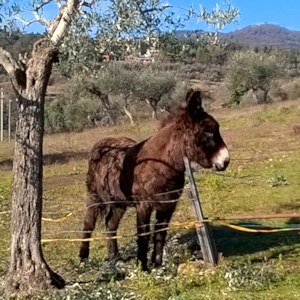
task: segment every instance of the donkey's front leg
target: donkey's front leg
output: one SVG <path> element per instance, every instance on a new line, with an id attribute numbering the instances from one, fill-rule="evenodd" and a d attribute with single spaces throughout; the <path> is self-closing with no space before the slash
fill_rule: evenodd
<path id="1" fill-rule="evenodd" d="M 156 221 L 153 240 L 154 246 L 152 256 L 152 263 L 157 267 L 161 266 L 163 257 L 163 250 L 166 238 L 167 232 L 165 229 L 167 228 L 173 213 L 175 209 L 175 204 L 174 207 L 169 207 L 168 210 L 158 211 L 156 213 Z"/>
<path id="2" fill-rule="evenodd" d="M 138 262 L 141 262 L 142 268 L 142 270 L 147 271 L 148 269 L 147 263 L 147 259 L 148 245 L 150 237 L 150 221 L 152 209 L 151 207 L 141 205 L 137 205 L 137 230 L 138 236 L 137 240 L 138 250 L 137 259 L 138 257 Z"/>

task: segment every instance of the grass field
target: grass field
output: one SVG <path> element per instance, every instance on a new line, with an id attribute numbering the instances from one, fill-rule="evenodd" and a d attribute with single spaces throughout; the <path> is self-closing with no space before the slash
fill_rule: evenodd
<path id="1" fill-rule="evenodd" d="M 210 268 L 199 260 L 201 256 L 194 229 L 175 227 L 170 231 L 165 253 L 164 267 L 149 274 L 140 271 L 135 265 L 135 256 L 136 246 L 134 237 L 120 239 L 122 257 L 126 259 L 124 263 L 113 264 L 105 260 L 106 250 L 104 240 L 98 240 L 91 243 L 91 259 L 86 265 L 79 264 L 78 253 L 79 243 L 67 241 L 47 242 L 43 243 L 44 253 L 47 261 L 54 270 L 64 277 L 68 284 L 64 291 L 39 292 L 36 298 L 53 299 L 239 299 L 300 299 L 300 231 L 277 233 L 249 233 L 232 230 L 219 223 L 213 223 L 213 234 L 219 251 L 222 255 L 219 266 Z M 224 216 L 240 214 L 294 212 L 300 212 L 300 136 L 293 131 L 293 126 L 300 123 L 300 105 L 299 101 L 278 103 L 268 106 L 257 106 L 248 108 L 216 111 L 213 115 L 220 121 L 222 133 L 231 153 L 232 161 L 227 171 L 219 174 L 208 171 L 200 171 L 195 174 L 206 217 Z M 45 137 L 44 200 L 44 218 L 53 219 L 43 221 L 43 239 L 64 239 L 80 237 L 85 200 L 86 153 L 95 141 L 105 136 L 115 136 L 124 135 L 140 140 L 149 136 L 155 131 L 156 124 L 151 121 L 135 127 L 127 127 L 99 128 L 78 133 L 50 135 Z M 0 212 L 10 211 L 11 175 L 11 165 L 13 154 L 13 144 L 0 144 Z M 0 214 L 0 274 L 3 278 L 8 264 L 9 252 L 9 212 Z M 182 222 L 193 221 L 193 215 L 190 203 L 184 193 L 171 222 Z M 253 220 L 247 225 L 273 227 L 299 226 L 300 220 L 293 219 Z M 120 234 L 135 234 L 135 210 L 128 210 L 120 227 Z M 94 237 L 102 237 L 103 224 L 99 223 Z M 0 299 L 3 280 L 0 280 Z"/>

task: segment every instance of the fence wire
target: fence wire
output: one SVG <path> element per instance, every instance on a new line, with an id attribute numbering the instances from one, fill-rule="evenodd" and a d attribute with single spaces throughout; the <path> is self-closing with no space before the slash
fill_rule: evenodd
<path id="1" fill-rule="evenodd" d="M 58 218 L 42 217 L 43 222 L 63 222 L 75 215 L 77 213 L 90 208 L 104 205 L 117 204 L 131 205 L 143 203 L 175 203 L 183 200 L 182 198 L 170 199 L 157 201 L 148 199 L 173 194 L 180 193 L 184 191 L 190 191 L 190 187 L 188 183 L 183 189 L 178 189 L 166 192 L 145 196 L 130 196 L 131 200 L 122 200 L 118 201 L 114 200 L 101 203 L 96 203 L 83 207 L 85 208 L 70 211 L 65 209 L 60 211 L 45 211 L 44 215 L 55 215 L 64 213 L 65 215 Z M 87 239 L 77 238 L 45 238 L 41 240 L 43 243 L 60 242 L 72 242 L 93 241 L 114 239 L 129 238 L 141 236 L 151 235 L 162 231 L 166 231 L 174 228 L 186 230 L 203 226 L 204 225 L 196 221 L 185 221 L 187 222 L 155 223 L 145 224 L 137 227 L 154 227 L 164 226 L 164 228 L 153 230 L 143 233 L 138 234 L 126 233 L 121 235 L 109 236 L 105 236 L 103 235 L 116 234 L 116 231 L 104 231 L 100 233 L 104 236 L 98 237 L 92 237 Z M 227 217 L 216 217 L 208 219 L 203 222 L 216 223 L 231 229 L 249 233 L 271 233 L 293 231 L 300 231 L 300 225 L 296 224 L 290 224 L 281 228 L 253 228 L 255 225 L 247 224 L 242 225 L 230 224 L 223 221 Z M 221 177 L 234 179 L 248 183 L 249 180 L 262 180 L 262 178 L 257 176 L 240 176 L 218 173 L 201 169 L 202 174 L 210 174 Z M 58 232 L 64 234 L 77 233 L 83 233 L 83 231 L 70 230 L 72 231 L 64 231 Z M 5 211 L 0 211 L 0 215 L 7 215 L 11 213 L 10 209 Z M 110 197 L 106 197 L 106 199 L 115 199 L 111 195 Z M 200 170 L 194 170 L 193 174 L 199 172 Z M 244 219 L 236 216 L 236 220 Z M 300 216 L 292 217 L 293 218 L 299 218 Z M 255 216 L 250 216 L 254 218 L 255 220 Z M 192 201 L 189 198 L 188 201 Z M 249 219 L 247 216 L 245 219 Z"/>
<path id="2" fill-rule="evenodd" d="M 102 240 L 112 240 L 128 238 L 146 236 L 176 228 L 185 229 L 191 229 L 204 226 L 195 220 L 190 222 L 174 222 L 163 228 L 150 231 L 142 233 L 115 235 L 116 236 L 106 236 L 86 238 L 58 238 L 42 239 L 41 241 L 42 243 L 63 242 L 85 242 L 89 241 L 90 242 Z M 274 233 L 294 231 L 300 231 L 300 227 L 273 228 L 269 229 L 257 229 L 249 228 L 245 225 L 243 226 L 232 224 L 228 224 L 224 222 L 219 222 L 217 223 L 228 228 L 243 232 L 250 233 Z M 115 234 L 116 232 L 107 231 L 109 232 L 103 232 L 103 234 Z M 212 223 L 211 219 L 204 221 Z M 149 224 L 142 226 L 151 226 Z M 156 224 L 157 226 L 160 225 L 161 227 L 161 224 Z"/>

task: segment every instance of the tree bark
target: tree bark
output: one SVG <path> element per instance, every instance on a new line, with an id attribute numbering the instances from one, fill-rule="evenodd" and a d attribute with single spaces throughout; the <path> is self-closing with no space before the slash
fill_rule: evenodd
<path id="1" fill-rule="evenodd" d="M 44 104 L 46 89 L 50 75 L 53 63 L 57 55 L 57 50 L 46 39 L 42 39 L 34 45 L 31 59 L 26 64 L 24 75 L 25 86 L 14 86 L 17 94 L 18 102 L 18 117 L 16 126 L 15 149 L 13 173 L 12 211 L 11 222 L 11 250 L 10 265 L 6 280 L 6 288 L 9 293 L 16 292 L 24 292 L 27 294 L 32 294 L 38 289 L 46 289 L 52 286 L 60 288 L 64 287 L 64 282 L 62 278 L 50 269 L 44 259 L 41 244 L 41 221 L 43 200 L 42 196 L 43 192 L 43 145 L 44 123 Z"/>

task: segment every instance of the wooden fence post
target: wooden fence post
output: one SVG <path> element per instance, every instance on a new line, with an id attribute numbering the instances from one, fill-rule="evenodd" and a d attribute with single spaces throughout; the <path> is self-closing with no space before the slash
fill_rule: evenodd
<path id="1" fill-rule="evenodd" d="M 209 223 L 205 221 L 197 188 L 196 187 L 195 182 L 190 163 L 187 157 L 184 157 L 184 162 L 190 184 L 191 188 L 189 195 L 190 199 L 192 200 L 194 213 L 197 222 L 202 227 L 196 226 L 196 230 L 201 249 L 203 256 L 203 260 L 210 263 L 214 265 L 214 266 L 218 264 L 218 253 L 214 241 L 212 237 L 210 228 L 209 227 Z"/>

